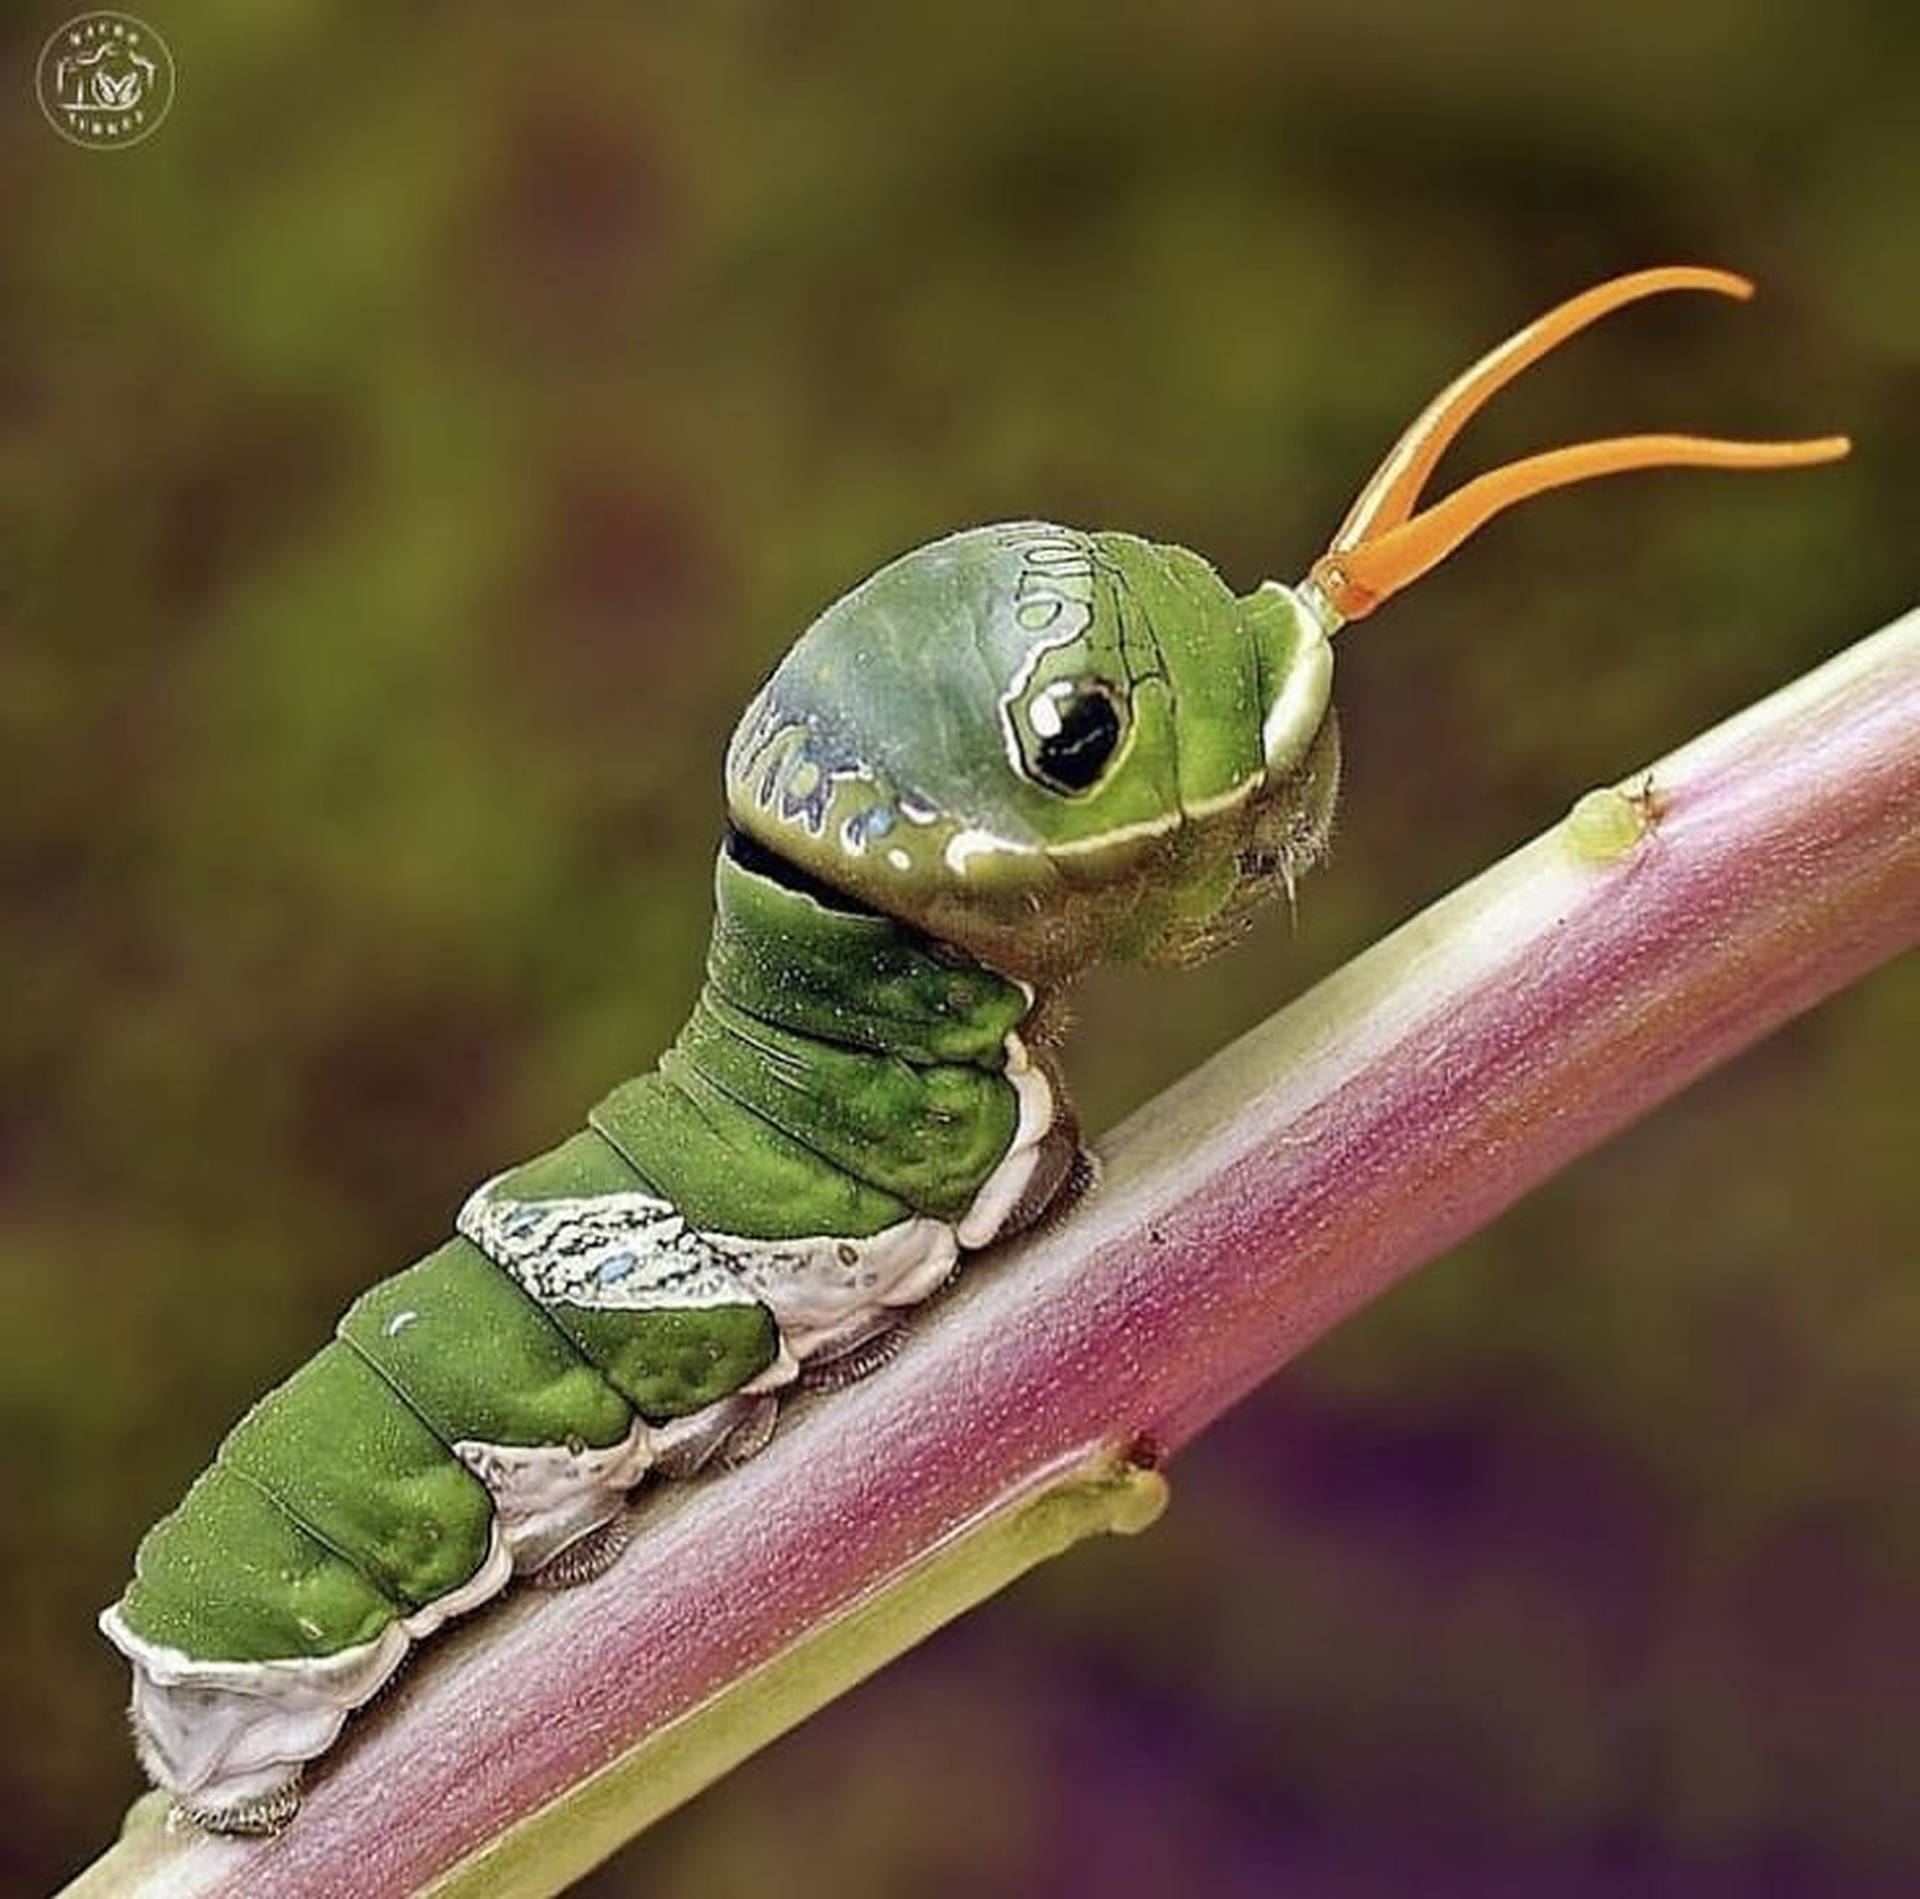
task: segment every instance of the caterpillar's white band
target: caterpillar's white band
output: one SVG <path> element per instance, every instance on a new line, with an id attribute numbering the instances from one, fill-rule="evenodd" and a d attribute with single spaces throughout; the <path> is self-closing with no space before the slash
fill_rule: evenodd
<path id="1" fill-rule="evenodd" d="M 117 1603 L 101 1613 L 98 1626 L 132 1666 L 131 1718 L 137 1754 L 151 1778 L 175 1797 L 203 1812 L 217 1814 L 267 1799 L 296 1781 L 303 1765 L 329 1748 L 350 1713 L 373 1697 L 397 1669 L 411 1645 L 451 1617 L 480 1605 L 504 1588 L 512 1576 L 512 1556 L 496 1524 L 486 1559 L 464 1586 L 390 1625 L 370 1641 L 328 1655 L 254 1662 L 208 1661 L 141 1637 L 127 1626 Z"/>
<path id="2" fill-rule="evenodd" d="M 453 1451 L 487 1488 L 495 1508 L 497 1526 L 517 1574 L 532 1572 L 618 1515 L 628 1493 L 644 1476 L 656 1458 L 652 1427 L 636 1416 L 625 1438 L 608 1447 L 510 1446 L 461 1439 Z"/>

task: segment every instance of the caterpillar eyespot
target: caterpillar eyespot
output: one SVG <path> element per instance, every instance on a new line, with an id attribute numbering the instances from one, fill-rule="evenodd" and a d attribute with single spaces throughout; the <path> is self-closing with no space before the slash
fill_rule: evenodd
<path id="1" fill-rule="evenodd" d="M 1086 793 L 1099 783 L 1120 747 L 1126 725 L 1113 687 L 1102 679 L 1056 681 L 1033 696 L 1026 705 L 1027 723 L 1034 736 L 1030 766 L 1034 780 L 1067 796 Z"/>
<path id="2" fill-rule="evenodd" d="M 633 1487 L 724 1468 L 761 1450 L 793 1391 L 828 1393 L 894 1359 L 902 1325 L 974 1253 L 1050 1217 L 1094 1178 L 1054 1056 L 1064 986 L 1097 960 L 1191 961 L 1224 943 L 1322 856 L 1339 778 L 1330 640 L 1516 499 L 1592 475 L 1666 464 L 1769 469 L 1832 459 L 1844 440 L 1749 444 L 1657 435 L 1586 444 L 1495 470 L 1418 513 L 1419 494 L 1445 446 L 1491 393 L 1565 337 L 1625 302 L 1673 288 L 1749 293 L 1724 272 L 1672 267 L 1624 277 L 1570 300 L 1491 352 L 1433 402 L 1390 453 L 1305 581 L 1235 594 L 1199 555 L 1125 534 L 1022 521 L 966 530 L 897 558 L 821 614 L 754 697 L 730 742 L 708 977 L 686 1025 L 652 1071 L 615 1087 L 560 1146 L 489 1181 L 468 1198 L 445 1245 L 357 1298 L 317 1355 L 240 1420 L 179 1506 L 141 1541 L 132 1582 L 100 1624 L 132 1665 L 135 1747 L 185 1819 L 218 1832 L 271 1832 L 293 1819 L 301 1776 L 423 1638 L 525 1577 L 565 1587 L 615 1564 Z"/>

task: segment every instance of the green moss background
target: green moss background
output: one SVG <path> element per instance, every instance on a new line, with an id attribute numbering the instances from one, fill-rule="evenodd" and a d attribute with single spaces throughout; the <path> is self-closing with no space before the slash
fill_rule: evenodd
<path id="1" fill-rule="evenodd" d="M 136 150 L 75 151 L 40 120 L 29 75 L 65 4 L 9 8 L 0 27 L 0 1066 L 1 1881 L 35 1892 L 103 1847 L 138 1782 L 122 1733 L 123 1674 L 91 1618 L 232 1417 L 312 1350 L 357 1287 L 428 1248 L 471 1181 L 551 1141 L 672 1034 L 698 980 L 722 740 L 751 688 L 820 605 L 896 551 L 958 524 L 1020 514 L 1131 528 L 1205 550 L 1237 584 L 1300 572 L 1403 421 L 1477 350 L 1583 283 L 1657 260 L 1724 262 L 1761 278 L 1752 310 L 1686 298 L 1621 317 L 1503 399 L 1448 476 L 1550 441 L 1648 426 L 1855 434 L 1850 464 L 1794 477 L 1649 476 L 1538 504 L 1341 644 L 1350 788 L 1334 861 L 1249 945 L 1193 976 L 1120 974 L 1089 985 L 1072 1065 L 1095 1129 L 1565 806 L 1910 605 L 1920 444 L 1920 14 L 1848 0 L 1681 0 L 1670 6 L 1106 4 L 319 7 L 299 0 L 142 0 L 181 72 L 173 117 Z M 781 1744 L 589 1881 L 596 1895 L 1080 1893 L 1863 1895 L 1910 1891 L 1920 1868 L 1920 1211 L 1913 1186 L 1920 987 L 1911 959 L 1792 1028 L 1561 1179 L 1323 1347 L 1182 1461 L 1162 1527 L 1056 1565 Z"/>

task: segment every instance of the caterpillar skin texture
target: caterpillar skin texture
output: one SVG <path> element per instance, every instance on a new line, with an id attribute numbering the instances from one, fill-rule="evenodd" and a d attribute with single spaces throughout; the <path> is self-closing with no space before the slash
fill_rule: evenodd
<path id="1" fill-rule="evenodd" d="M 477 1189 L 446 1246 L 356 1300 L 319 1354 L 238 1423 L 182 1503 L 141 1542 L 132 1583 L 101 1626 L 133 1666 L 133 1728 L 141 1763 L 189 1817 L 217 1831 L 270 1831 L 293 1813 L 300 1775 L 424 1635 L 530 1572 L 578 1580 L 616 1551 L 626 1493 L 649 1474 L 678 1477 L 758 1449 L 797 1382 L 837 1383 L 879 1361 L 884 1336 L 974 1251 L 1044 1215 L 1073 1172 L 1079 1137 L 1049 1052 L 1029 1046 L 1029 1027 L 1055 987 L 1102 954 L 1187 960 L 1223 940 L 1322 850 L 1338 775 L 1326 631 L 1293 593 L 1273 585 L 1238 600 L 1196 555 L 1131 538 L 1026 522 L 960 533 L 894 562 L 821 616 L 750 705 L 727 756 L 729 835 L 715 867 L 716 918 L 705 985 L 688 1022 L 654 1071 L 614 1089 L 570 1140 Z"/>
<path id="2" fill-rule="evenodd" d="M 1613 280 L 1547 313 L 1454 380 L 1396 443 L 1305 582 L 1235 596 L 1198 555 L 1131 536 L 1026 522 L 963 531 L 894 561 L 821 615 L 749 705 L 726 755 L 727 812 L 706 984 L 686 1026 L 653 1072 L 616 1088 L 569 1141 L 478 1189 L 445 1247 L 358 1299 L 325 1349 L 236 1425 L 182 1503 L 141 1542 L 132 1583 L 101 1625 L 133 1665 L 133 1728 L 142 1764 L 188 1816 L 218 1831 L 270 1831 L 293 1814 L 300 1775 L 423 1635 L 501 1591 L 515 1573 L 581 1581 L 617 1556 L 625 1494 L 650 1473 L 671 1478 L 755 1453 L 794 1386 L 842 1384 L 879 1364 L 901 1319 L 974 1251 L 1041 1218 L 1077 1178 L 1078 1132 L 1043 1031 L 1054 990 L 1102 958 L 1187 963 L 1216 949 L 1323 853 L 1339 778 L 1330 639 L 1515 500 L 1587 476 L 1661 464 L 1774 469 L 1833 458 L 1845 440 L 1747 444 L 1661 434 L 1578 445 L 1492 471 L 1417 514 L 1420 489 L 1449 440 L 1492 392 L 1565 337 L 1623 303 L 1675 288 L 1750 295 L 1728 272 L 1669 266 Z"/>

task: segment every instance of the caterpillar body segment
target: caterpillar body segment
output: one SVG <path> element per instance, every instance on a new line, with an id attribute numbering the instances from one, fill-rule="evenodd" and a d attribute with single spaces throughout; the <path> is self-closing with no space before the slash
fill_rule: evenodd
<path id="1" fill-rule="evenodd" d="M 712 975 L 690 1026 L 656 1072 L 615 1089 L 579 1135 L 475 1191 L 446 1245 L 358 1298 L 327 1347 L 243 1418 L 180 1505 L 143 1540 L 129 1590 L 100 1620 L 134 1668 L 133 1725 L 142 1764 L 194 1820 L 219 1831 L 270 1830 L 292 1815 L 301 1769 L 390 1678 L 414 1643 L 530 1572 L 579 1570 L 570 1560 L 617 1524 L 628 1492 L 652 1471 L 676 1476 L 757 1449 L 802 1367 L 866 1345 L 951 1276 L 963 1248 L 987 1244 L 1032 1193 L 1059 1184 L 1053 1085 L 1016 1033 L 1033 991 L 938 949 L 905 927 L 781 885 L 722 852 Z M 785 990 L 765 974 L 787 952 L 817 976 Z M 777 1037 L 779 1061 L 756 1075 L 741 1049 Z"/>
<path id="2" fill-rule="evenodd" d="M 1570 334 L 1625 302 L 1673 288 L 1750 293 L 1728 273 L 1674 267 L 1616 279 L 1550 312 L 1459 376 L 1404 433 L 1302 583 L 1235 594 L 1199 555 L 1130 535 L 1023 521 L 964 530 L 894 560 L 819 616 L 749 704 L 725 756 L 726 812 L 706 982 L 687 1024 L 653 1071 L 615 1088 L 569 1140 L 477 1189 L 445 1246 L 356 1300 L 326 1348 L 243 1419 L 177 1509 L 142 1541 L 131 1586 L 101 1624 L 134 1667 L 133 1724 L 142 1763 L 188 1815 L 216 1830 L 271 1830 L 292 1815 L 300 1774 L 427 1633 L 527 1574 L 565 1583 L 597 1572 L 618 1553 L 628 1490 L 754 1454 L 795 1386 L 829 1391 L 890 1357 L 902 1316 L 937 1291 L 966 1254 L 1044 1218 L 1092 1176 L 1051 1053 L 1064 985 L 1102 959 L 1183 964 L 1216 950 L 1324 854 L 1340 777 L 1331 639 L 1517 499 L 1590 476 L 1661 464 L 1770 469 L 1831 459 L 1845 440 L 1755 444 L 1656 434 L 1581 445 L 1494 470 L 1425 509 L 1420 494 L 1444 448 L 1488 396 Z"/>

